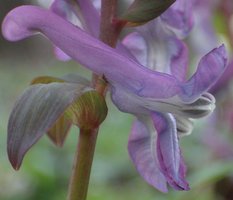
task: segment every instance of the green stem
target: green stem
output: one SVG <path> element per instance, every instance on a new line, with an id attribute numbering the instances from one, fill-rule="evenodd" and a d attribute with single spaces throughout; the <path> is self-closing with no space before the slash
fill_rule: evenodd
<path id="1" fill-rule="evenodd" d="M 91 169 L 94 154 L 96 142 L 98 131 L 97 129 L 93 130 L 80 129 L 80 133 L 79 138 L 76 154 L 73 166 L 73 172 L 71 178 L 69 187 L 68 200 L 85 200 L 87 195 L 88 188 Z"/>
<path id="2" fill-rule="evenodd" d="M 75 155 L 75 159 L 71 178 L 69 187 L 68 200 L 86 200 L 92 163 L 93 159 L 96 141 L 98 133 L 98 128 L 94 130 L 87 130 L 81 128 L 77 150 Z M 117 0 L 102 0 L 101 3 L 102 6 L 101 11 L 100 35 L 99 37 L 101 41 L 114 48 L 116 45 L 118 37 L 121 31 L 125 24 L 121 22 L 116 20 Z M 92 82 L 92 86 L 96 89 L 97 92 L 103 96 L 105 96 L 107 88 L 107 81 L 104 76 L 100 76 L 93 74 Z"/>
<path id="3" fill-rule="evenodd" d="M 117 42 L 119 35 L 126 23 L 125 21 L 117 20 L 117 4 L 118 0 L 101 0 L 101 6 L 102 4 L 101 11 L 101 15 L 100 32 L 99 39 L 106 44 L 114 48 L 116 47 Z M 92 79 L 93 85 L 94 85 L 98 87 L 98 81 L 99 83 L 101 82 L 100 79 L 104 79 L 104 81 L 106 81 L 104 77 L 99 76 L 95 74 L 94 73 Z"/>

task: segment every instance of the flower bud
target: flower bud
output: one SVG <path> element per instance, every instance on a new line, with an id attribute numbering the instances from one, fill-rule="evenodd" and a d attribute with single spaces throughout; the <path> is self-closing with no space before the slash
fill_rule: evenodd
<path id="1" fill-rule="evenodd" d="M 66 112 L 68 116 L 72 118 L 73 123 L 77 125 L 79 128 L 90 129 L 94 129 L 98 127 L 104 120 L 106 118 L 107 112 L 108 111 L 106 103 L 104 97 L 102 96 L 94 90 L 90 90 L 92 91 L 88 91 L 83 94 L 70 106 Z"/>

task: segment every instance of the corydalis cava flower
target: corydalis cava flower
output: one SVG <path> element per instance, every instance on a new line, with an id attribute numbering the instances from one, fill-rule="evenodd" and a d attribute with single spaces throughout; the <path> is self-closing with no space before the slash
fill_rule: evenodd
<path id="1" fill-rule="evenodd" d="M 97 74 L 105 76 L 109 83 L 112 99 L 116 106 L 122 111 L 131 113 L 138 117 L 139 121 L 136 121 L 133 127 L 129 142 L 129 151 L 137 168 L 146 181 L 161 191 L 167 192 L 167 182 L 174 188 L 180 190 L 186 190 L 189 188 L 185 178 L 185 170 L 178 143 L 176 118 L 170 113 L 178 114 L 186 118 L 193 118 L 203 116 L 210 112 L 214 106 L 214 101 L 211 95 L 204 94 L 215 82 L 223 72 L 226 63 L 225 48 L 222 46 L 213 50 L 201 59 L 196 72 L 188 81 L 182 81 L 178 79 L 173 75 L 158 72 L 151 70 L 140 64 L 136 60 L 131 58 L 120 51 L 110 47 L 50 11 L 34 6 L 23 6 L 15 9 L 8 14 L 4 20 L 2 28 L 4 37 L 9 40 L 16 41 L 40 32 L 73 59 Z"/>
<path id="2" fill-rule="evenodd" d="M 90 0 L 77 0 L 77 4 L 69 0 L 54 0 L 51 6 L 50 5 L 50 10 L 59 16 L 67 20 L 67 21 L 74 22 L 74 24 L 78 26 L 82 29 L 84 30 L 91 35 L 97 38 L 99 34 L 100 17 L 98 12 Z M 70 59 L 71 58 L 58 48 L 56 46 L 55 49 L 55 53 L 56 57 L 60 60 L 65 61 Z"/>

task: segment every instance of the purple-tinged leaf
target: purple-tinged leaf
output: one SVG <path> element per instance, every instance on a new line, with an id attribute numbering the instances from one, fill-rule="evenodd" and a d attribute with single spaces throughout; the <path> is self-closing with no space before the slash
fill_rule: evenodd
<path id="1" fill-rule="evenodd" d="M 81 86 L 77 84 L 61 83 L 52 83 L 48 84 L 39 84 L 33 85 L 26 89 L 22 95 L 18 98 L 12 111 L 9 119 L 8 128 L 8 153 L 9 159 L 12 165 L 15 169 L 19 169 L 23 158 L 25 154 L 33 144 L 37 142 L 40 137 L 47 132 L 62 115 L 69 106 L 82 94 L 87 90 L 86 86 Z"/>
<path id="2" fill-rule="evenodd" d="M 62 115 L 54 124 L 52 128 L 51 127 L 47 133 L 47 134 L 54 144 L 58 146 L 63 146 L 64 142 L 69 131 L 72 125 L 72 121 L 74 120 L 67 116 L 67 111 L 65 111 Z M 75 83 L 88 86 L 89 85 L 90 85 L 89 81 L 82 77 L 76 74 L 68 74 L 60 78 L 48 76 L 43 76 L 37 77 L 31 81 L 31 83 L 32 85 L 37 84 L 46 84 L 56 82 L 64 82 Z"/>

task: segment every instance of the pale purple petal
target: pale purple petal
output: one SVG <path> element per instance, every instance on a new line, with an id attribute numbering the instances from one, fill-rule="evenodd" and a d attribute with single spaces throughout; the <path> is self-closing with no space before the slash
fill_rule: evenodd
<path id="1" fill-rule="evenodd" d="M 122 44 L 126 46 L 135 57 L 142 65 L 147 66 L 147 55 L 148 53 L 147 44 L 143 37 L 139 33 L 135 32 L 129 34 L 123 39 Z"/>
<path id="2" fill-rule="evenodd" d="M 114 88 L 116 86 L 141 97 L 156 98 L 162 99 L 172 97 L 176 95 L 180 96 L 183 101 L 195 101 L 200 95 L 211 87 L 221 75 L 224 70 L 226 62 L 225 48 L 222 46 L 213 50 L 203 58 L 199 64 L 197 72 L 193 76 L 192 78 L 185 83 L 180 82 L 177 78 L 169 74 L 161 73 L 148 69 L 129 57 L 122 54 L 118 51 L 106 45 L 60 17 L 47 10 L 34 6 L 21 6 L 11 11 L 6 17 L 3 22 L 2 29 L 4 37 L 9 40 L 16 41 L 37 33 L 40 31 L 56 45 L 71 57 L 79 62 L 79 63 L 100 75 L 104 74 L 104 75 Z"/>
<path id="3" fill-rule="evenodd" d="M 71 15 L 72 13 L 76 14 L 77 18 L 81 21 L 82 25 L 87 32 L 93 36 L 97 38 L 99 35 L 100 17 L 97 11 L 90 1 L 88 0 L 77 0 L 77 4 L 80 8 L 77 10 L 74 5 L 70 4 L 70 2 L 66 0 L 55 0 L 52 5 L 51 4 L 50 10 L 57 14 L 59 16 L 69 21 L 71 21 Z M 62 61 L 67 61 L 71 59 L 67 54 L 57 47 L 55 47 L 54 52 L 57 58 Z"/>
<path id="4" fill-rule="evenodd" d="M 140 174 L 147 182 L 161 191 L 165 192 L 167 191 L 166 184 L 167 181 L 174 189 L 181 190 L 189 190 L 188 184 L 185 180 L 185 172 L 186 168 L 183 162 L 183 159 L 180 154 L 180 150 L 178 145 L 178 141 L 176 129 L 175 120 L 171 114 L 166 114 L 152 113 L 151 116 L 141 116 L 138 120 L 134 122 L 131 133 L 129 139 L 128 148 L 130 156 L 132 160 Z"/>
<path id="5" fill-rule="evenodd" d="M 161 169 L 161 170 L 165 176 L 168 182 L 174 189 L 181 190 L 189 190 L 189 188 L 188 184 L 185 179 L 185 167 L 183 161 L 183 159 L 181 158 L 179 146 L 178 142 L 177 129 L 175 121 L 175 118 L 170 114 L 152 113 L 151 115 L 154 126 L 156 129 L 158 134 L 157 143 L 157 154 Z"/>
<path id="6" fill-rule="evenodd" d="M 183 99 L 182 100 L 187 102 L 191 102 L 197 98 L 198 97 L 203 93 L 211 88 L 216 82 L 221 76 L 225 69 L 227 60 L 226 55 L 226 51 L 224 45 L 223 45 L 218 48 L 214 49 L 202 58 L 199 63 L 198 66 L 196 73 L 182 86 L 183 88 L 183 93 L 179 96 Z"/>
<path id="7" fill-rule="evenodd" d="M 140 96 L 145 96 L 157 98 L 168 98 L 180 92 L 180 88 L 178 80 L 174 77 L 170 75 L 157 72 L 148 69 L 131 59 L 119 53 L 114 49 L 108 46 L 71 24 L 51 12 L 35 6 L 22 6 L 11 11 L 4 20 L 2 28 L 4 37 L 9 40 L 16 41 L 37 33 L 38 30 L 48 37 L 54 44 L 60 48 L 71 57 L 76 60 L 81 64 L 98 74 L 104 74 L 110 83 L 117 84 L 126 90 L 128 90 Z"/>
<path id="8" fill-rule="evenodd" d="M 82 12 L 82 16 L 83 16 L 86 27 L 89 33 L 93 36 L 97 38 L 98 38 L 99 34 L 100 22 L 100 16 L 98 12 L 91 1 L 89 0 L 76 0 L 80 7 L 80 11 Z"/>
<path id="9" fill-rule="evenodd" d="M 71 59 L 70 56 L 69 56 L 65 53 L 59 48 L 55 46 L 54 49 L 54 53 L 57 59 L 61 61 L 69 61 Z"/>
<path id="10" fill-rule="evenodd" d="M 192 8 L 193 0 L 176 0 L 176 2 L 164 13 L 160 16 L 163 21 L 176 33 L 176 35 L 182 38 L 187 36 L 191 29 L 193 25 L 193 17 Z"/>
<path id="11" fill-rule="evenodd" d="M 130 43 L 130 39 L 132 44 L 139 46 L 141 53 L 137 55 L 140 56 L 140 60 L 146 59 L 146 66 L 154 70 L 174 75 L 178 80 L 184 81 L 187 75 L 188 59 L 188 51 L 185 43 L 180 40 L 169 30 L 164 25 L 160 19 L 158 19 L 150 22 L 143 26 L 137 28 L 140 35 L 132 36 L 126 38 L 125 45 L 131 45 L 129 48 L 133 47 Z M 142 48 L 145 48 L 144 52 Z M 140 36 L 144 38 L 139 38 Z"/>
<path id="12" fill-rule="evenodd" d="M 67 19 L 69 15 L 69 13 L 71 9 L 69 5 L 66 1 L 67 0 L 54 0 L 51 6 L 50 5 L 50 10 L 55 13 L 59 16 L 65 19 Z"/>
<path id="13" fill-rule="evenodd" d="M 176 38 L 170 38 L 169 44 L 168 44 L 170 47 L 170 51 L 171 67 L 170 65 L 171 70 L 171 74 L 175 76 L 178 79 L 182 81 L 183 81 L 186 79 L 188 70 L 188 49 L 184 42 Z"/>
<path id="14" fill-rule="evenodd" d="M 67 20 L 68 20 L 71 9 L 68 3 L 64 0 L 54 0 L 51 6 L 50 5 L 50 10 L 59 16 Z M 67 61 L 71 59 L 70 57 L 59 48 L 55 46 L 54 47 L 54 53 L 57 59 L 63 61 Z"/>
<path id="15" fill-rule="evenodd" d="M 164 176 L 160 170 L 156 153 L 156 142 L 157 138 L 156 133 L 153 126 L 151 129 L 155 132 L 151 133 L 150 134 L 151 131 L 147 125 L 146 125 L 142 122 L 138 120 L 136 120 L 133 124 L 128 144 L 128 151 L 131 158 L 136 168 L 139 173 L 144 179 L 145 181 L 154 187 L 163 192 L 167 192 L 167 182 Z"/>

